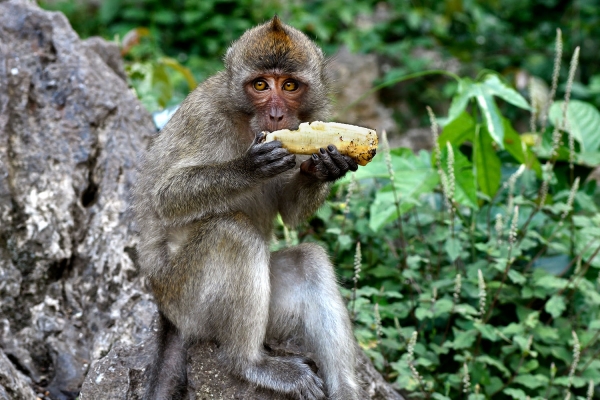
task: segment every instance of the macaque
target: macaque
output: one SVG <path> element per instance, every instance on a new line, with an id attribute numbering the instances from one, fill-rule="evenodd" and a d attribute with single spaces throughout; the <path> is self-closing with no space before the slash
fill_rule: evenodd
<path id="1" fill-rule="evenodd" d="M 216 341 L 219 346 L 219 357 L 233 374 L 255 385 L 294 399 L 357 400 L 359 391 L 355 370 L 356 345 L 347 311 L 338 289 L 333 267 L 325 251 L 315 244 L 305 244 L 273 253 L 269 252 L 274 220 L 278 212 L 286 225 L 293 226 L 310 216 L 326 199 L 332 182 L 359 167 L 352 158 L 340 154 L 334 145 L 327 145 L 304 160 L 282 148 L 280 141 L 264 142 L 265 133 L 281 129 L 296 129 L 301 122 L 327 119 L 329 112 L 329 88 L 323 52 L 302 33 L 274 18 L 268 22 L 249 30 L 227 50 L 224 70 L 209 78 L 188 96 L 169 122 L 153 141 L 141 164 L 139 180 L 134 190 L 134 206 L 140 231 L 139 258 L 141 272 L 146 276 L 159 308 L 159 344 L 145 399 L 180 399 L 187 395 L 187 348 L 195 341 Z M 265 345 L 270 339 L 283 341 L 297 338 L 314 358 L 319 371 L 315 373 L 305 357 L 272 354 Z"/>

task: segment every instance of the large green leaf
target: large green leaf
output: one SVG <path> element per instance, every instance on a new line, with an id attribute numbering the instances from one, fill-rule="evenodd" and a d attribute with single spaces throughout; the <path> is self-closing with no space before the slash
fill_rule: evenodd
<path id="1" fill-rule="evenodd" d="M 477 89 L 476 99 L 481 112 L 484 117 L 485 125 L 489 133 L 500 148 L 504 148 L 504 129 L 502 121 L 502 117 L 494 101 L 492 93 L 489 92 L 486 87 L 481 84 L 478 84 L 476 89 Z"/>
<path id="2" fill-rule="evenodd" d="M 472 117 L 467 112 L 463 112 L 444 127 L 442 132 L 438 139 L 438 143 L 443 147 L 448 142 L 454 146 L 459 146 L 466 141 L 472 139 L 475 128 L 475 123 Z"/>
<path id="3" fill-rule="evenodd" d="M 497 75 L 490 74 L 485 77 L 484 82 L 475 83 L 467 78 L 460 80 L 457 92 L 453 98 L 449 111 L 448 122 L 452 122 L 461 116 L 466 108 L 470 99 L 475 98 L 485 122 L 486 127 L 491 136 L 500 148 L 504 148 L 504 128 L 501 115 L 494 100 L 494 95 L 516 106 L 527 110 L 531 109 L 526 100 L 515 90 L 506 85 Z"/>
<path id="4" fill-rule="evenodd" d="M 475 96 L 476 85 L 473 81 L 468 78 L 464 78 L 459 81 L 457 92 L 454 96 L 452 100 L 450 108 L 448 114 L 448 122 L 452 121 L 462 114 L 466 108 L 470 99 Z"/>
<path id="5" fill-rule="evenodd" d="M 376 194 L 375 199 L 370 208 L 370 218 L 369 225 L 374 231 L 378 231 L 381 227 L 399 217 L 398 210 L 402 214 L 408 211 L 418 203 L 419 198 L 422 194 L 432 192 L 439 182 L 438 174 L 431 166 L 429 153 L 423 151 L 416 155 L 405 149 L 396 149 L 391 152 L 391 160 L 394 173 L 394 187 L 390 184 L 379 190 Z M 357 173 L 356 178 L 361 179 L 368 177 L 390 177 L 385 162 L 381 165 L 376 164 L 362 174 Z M 396 207 L 394 189 L 398 198 L 398 207 Z"/>
<path id="6" fill-rule="evenodd" d="M 570 132 L 576 141 L 580 143 L 582 151 L 595 151 L 600 149 L 600 112 L 592 105 L 586 102 L 575 100 L 570 100 L 567 110 L 567 123 L 565 130 Z M 562 110 L 564 103 L 563 101 L 557 101 L 551 107 L 549 113 L 549 118 L 554 125 L 562 126 Z"/>
<path id="7" fill-rule="evenodd" d="M 489 74 L 481 84 L 485 89 L 488 93 L 501 98 L 507 102 L 525 110 L 529 110 L 531 109 L 528 103 L 523 96 L 514 89 L 510 87 L 500 80 L 498 76 L 494 74 Z"/>
<path id="8" fill-rule="evenodd" d="M 500 186 L 501 180 L 501 162 L 493 145 L 493 141 L 486 129 L 483 128 L 478 130 L 475 135 L 475 139 L 473 142 L 473 157 L 477 182 L 480 190 L 489 197 L 493 197 Z"/>
<path id="9" fill-rule="evenodd" d="M 458 147 L 466 141 L 472 141 L 473 139 L 475 128 L 475 122 L 468 112 L 462 112 L 458 117 L 444 127 L 441 134 L 438 138 L 438 143 L 440 148 L 444 148 L 448 142 L 454 147 Z M 432 165 L 436 165 L 437 160 L 435 152 L 433 150 L 431 154 L 432 161 Z"/>

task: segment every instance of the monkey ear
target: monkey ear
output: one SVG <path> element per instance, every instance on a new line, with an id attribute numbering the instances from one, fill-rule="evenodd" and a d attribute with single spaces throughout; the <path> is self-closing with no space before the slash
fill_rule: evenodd
<path id="1" fill-rule="evenodd" d="M 271 31 L 276 32 L 284 32 L 283 24 L 282 23 L 278 16 L 279 15 L 274 15 L 274 16 L 270 22 L 270 25 Z"/>

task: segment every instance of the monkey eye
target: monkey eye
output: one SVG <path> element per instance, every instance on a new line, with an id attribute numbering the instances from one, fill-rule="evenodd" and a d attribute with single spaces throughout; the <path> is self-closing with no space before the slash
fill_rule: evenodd
<path id="1" fill-rule="evenodd" d="M 261 79 L 254 81 L 253 85 L 254 89 L 258 90 L 259 91 L 263 91 L 267 89 L 268 87 L 267 83 L 263 80 L 259 80 Z"/>
<path id="2" fill-rule="evenodd" d="M 299 85 L 298 82 L 291 80 L 287 80 L 289 81 L 284 82 L 283 86 L 283 90 L 288 91 L 293 91 L 297 90 Z"/>

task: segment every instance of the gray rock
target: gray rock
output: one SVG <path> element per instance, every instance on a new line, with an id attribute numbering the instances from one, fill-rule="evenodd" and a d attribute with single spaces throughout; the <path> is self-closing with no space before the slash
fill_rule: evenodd
<path id="1" fill-rule="evenodd" d="M 330 65 L 333 81 L 333 88 L 335 93 L 334 116 L 334 121 L 368 127 L 379 132 L 385 129 L 390 136 L 398 133 L 398 129 L 392 115 L 392 111 L 381 104 L 377 93 L 366 95 L 373 87 L 373 82 L 379 77 L 380 72 L 376 55 L 356 54 L 351 53 L 343 46 L 332 59 Z"/>
<path id="2" fill-rule="evenodd" d="M 82 388 L 80 400 L 109 399 L 124 399 L 133 400 L 142 398 L 146 374 L 154 352 L 154 343 L 150 340 L 135 346 L 117 346 L 105 357 L 93 364 Z M 213 343 L 199 343 L 191 349 L 188 358 L 188 375 L 190 392 L 190 399 L 202 400 L 223 399 L 256 400 L 279 400 L 282 396 L 254 387 L 239 379 L 224 372 L 223 368 L 216 359 L 217 346 Z M 402 400 L 403 398 L 386 383 L 362 352 L 358 361 L 359 379 L 362 383 L 362 400 Z M 289 343 L 285 348 L 273 346 L 279 353 L 298 353 L 302 349 L 295 348 L 291 349 Z"/>
<path id="3" fill-rule="evenodd" d="M 83 44 L 62 14 L 43 11 L 31 1 L 0 2 L 0 220 L 0 345 L 18 368 L 29 376 L 32 385 L 56 399 L 72 399 L 77 395 L 92 360 L 106 354 L 116 340 L 137 343 L 151 322 L 151 297 L 142 290 L 132 258 L 136 238 L 129 210 L 129 190 L 134 181 L 138 153 L 144 149 L 154 130 L 151 118 L 115 71 L 115 52 L 95 39 Z M 99 54 L 112 55 L 110 67 Z"/>
<path id="4" fill-rule="evenodd" d="M 15 368 L 4 352 L 0 348 L 0 400 L 36 400 L 36 395 L 30 386 L 31 382 L 28 378 Z"/>

